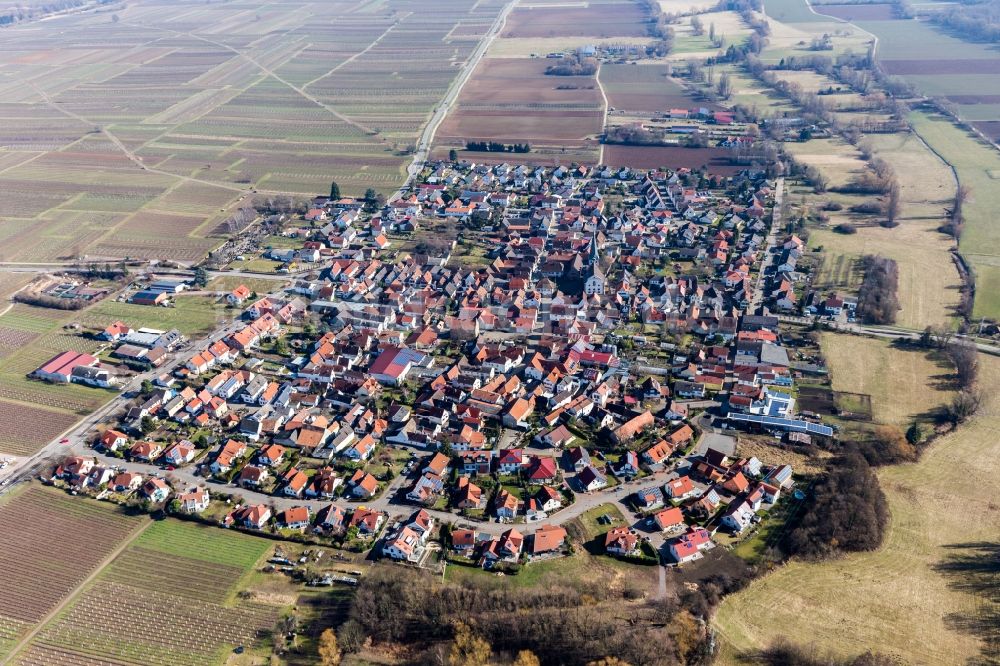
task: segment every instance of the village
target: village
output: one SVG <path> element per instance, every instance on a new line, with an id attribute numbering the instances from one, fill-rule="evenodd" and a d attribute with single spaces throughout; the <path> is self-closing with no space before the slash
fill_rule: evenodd
<path id="1" fill-rule="evenodd" d="M 772 219 L 776 187 L 760 173 L 745 172 L 727 179 L 692 172 L 495 166 L 443 162 L 429 166 L 411 192 L 373 211 L 361 199 L 318 197 L 303 218 L 289 221 L 288 234 L 299 246 L 267 253 L 310 265 L 314 278 L 295 276 L 286 288 L 261 296 L 242 284 L 222 299 L 237 321 L 205 342 L 189 344 L 172 331 L 133 328 L 112 320 L 100 337 L 149 377 L 121 409 L 87 436 L 93 452 L 65 458 L 50 480 L 79 493 L 237 529 L 269 532 L 422 566 L 441 551 L 450 561 L 513 573 L 524 563 L 556 557 L 573 547 L 565 523 L 585 515 L 615 525 L 602 534 L 602 552 L 637 563 L 683 565 L 753 532 L 763 515 L 797 498 L 791 466 L 736 455 L 734 432 L 747 430 L 795 442 L 835 436 L 833 428 L 796 412 L 792 368 L 775 315 L 752 313 L 764 295 L 763 267 L 792 255 L 797 238 L 778 239 Z M 93 356 L 68 350 L 32 373 L 46 381 L 115 383 Z M 136 296 L 152 307 L 185 288 L 184 280 L 158 280 Z M 605 509 L 630 517 L 622 525 Z M 459 234 L 440 238 L 442 224 Z"/>

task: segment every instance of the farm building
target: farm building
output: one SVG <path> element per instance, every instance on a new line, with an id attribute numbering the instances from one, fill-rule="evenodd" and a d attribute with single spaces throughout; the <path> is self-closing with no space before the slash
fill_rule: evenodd
<path id="1" fill-rule="evenodd" d="M 57 355 L 31 373 L 31 376 L 48 381 L 66 383 L 71 381 L 74 370 L 79 367 L 95 367 L 98 363 L 98 359 L 91 355 L 72 351 L 67 351 Z"/>
<path id="2" fill-rule="evenodd" d="M 130 302 L 137 305 L 163 305 L 167 300 L 167 293 L 162 291 L 143 290 L 133 295 Z"/>

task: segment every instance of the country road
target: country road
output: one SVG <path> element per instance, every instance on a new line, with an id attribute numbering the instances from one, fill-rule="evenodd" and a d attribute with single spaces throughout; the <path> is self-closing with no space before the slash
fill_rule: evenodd
<path id="1" fill-rule="evenodd" d="M 85 260 L 62 263 L 32 263 L 0 262 L 0 273 L 16 273 L 39 274 L 52 272 L 75 273 L 84 273 L 90 271 L 88 267 L 79 265 L 87 262 Z M 311 268 L 306 270 L 283 274 L 266 273 L 232 270 L 206 270 L 208 278 L 225 277 L 239 277 L 251 279 L 269 280 L 276 282 L 290 282 L 299 274 L 311 272 L 319 268 Z M 172 275 L 193 276 L 193 271 L 186 269 L 179 269 L 150 266 L 143 271 L 163 275 Z"/>
<path id="2" fill-rule="evenodd" d="M 517 4 L 519 0 L 511 0 L 499 14 L 490 31 L 479 43 L 476 49 L 467 61 L 458 76 L 453 82 L 445 96 L 435 108 L 417 143 L 411 163 L 407 169 L 408 175 L 402 186 L 389 198 L 389 202 L 395 201 L 401 198 L 420 173 L 429 157 L 430 149 L 438 129 L 475 69 L 487 52 L 489 48 L 502 31 L 510 13 Z"/>

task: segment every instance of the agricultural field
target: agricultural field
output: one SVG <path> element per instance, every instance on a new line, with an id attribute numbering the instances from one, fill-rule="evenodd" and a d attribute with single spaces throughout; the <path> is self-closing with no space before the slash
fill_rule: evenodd
<path id="1" fill-rule="evenodd" d="M 714 0 L 659 0 L 660 7 L 663 12 L 669 14 L 676 14 L 699 13 L 708 11 L 720 4 Z"/>
<path id="2" fill-rule="evenodd" d="M 438 149 L 463 148 L 467 140 L 489 140 L 505 143 L 530 143 L 533 152 L 516 156 L 532 160 L 534 151 L 546 148 L 567 151 L 592 151 L 591 163 L 596 161 L 598 137 L 603 129 L 603 101 L 595 76 L 553 76 L 544 74 L 551 62 L 544 59 L 502 58 L 485 58 L 480 63 L 463 89 L 457 104 L 441 125 L 436 135 Z M 474 153 L 476 160 L 492 158 L 509 161 L 507 154 Z"/>
<path id="3" fill-rule="evenodd" d="M 893 5 L 888 3 L 854 4 L 842 4 L 824 3 L 816 11 L 822 14 L 834 17 L 848 22 L 867 21 L 887 21 L 895 19 Z"/>
<path id="4" fill-rule="evenodd" d="M 223 276 L 214 277 L 206 286 L 206 290 L 211 290 L 223 292 L 230 292 L 243 284 L 253 292 L 257 292 L 261 294 L 269 293 L 280 287 L 284 284 L 283 281 L 264 278 L 251 278 L 235 276 Z"/>
<path id="5" fill-rule="evenodd" d="M 223 654 L 237 645 L 252 644 L 259 634 L 273 628 L 281 608 L 238 595 L 249 572 L 271 548 L 272 541 L 192 523 L 169 520 L 152 523 L 71 600 L 68 606 L 43 627 L 13 663 L 26 666 L 45 663 L 56 654 L 69 658 L 101 660 L 105 663 L 177 664 L 206 665 L 220 663 Z"/>
<path id="6" fill-rule="evenodd" d="M 615 109 L 615 114 L 642 114 L 661 113 L 672 108 L 688 108 L 696 104 L 686 90 L 670 76 L 670 68 L 666 65 L 645 64 L 639 65 L 613 64 L 601 64 L 598 77 L 610 107 Z"/>
<path id="7" fill-rule="evenodd" d="M 948 99 L 954 105 L 959 116 L 974 123 L 986 134 L 995 139 L 997 126 L 1000 121 L 1000 53 L 988 45 L 967 41 L 939 29 L 926 21 L 895 19 L 891 13 L 891 5 L 824 5 L 816 11 L 850 22 L 860 30 L 878 37 L 877 58 L 887 74 L 898 76 L 912 84 L 921 94 Z"/>
<path id="8" fill-rule="evenodd" d="M 724 148 L 713 147 L 705 148 L 691 148 L 680 146 L 644 146 L 612 145 L 605 145 L 603 163 L 615 167 L 626 166 L 640 169 L 688 167 L 694 169 L 703 169 L 709 174 L 732 175 L 746 167 L 730 164 L 731 150 Z"/>
<path id="9" fill-rule="evenodd" d="M 1000 472 L 1000 463 L 993 450 L 1000 432 L 1000 359 L 981 355 L 980 379 L 986 403 L 970 422 L 932 444 L 919 462 L 880 469 L 880 484 L 889 502 L 891 518 L 883 546 L 875 552 L 854 554 L 818 563 L 794 560 L 725 599 L 714 621 L 722 641 L 721 664 L 739 664 L 741 652 L 760 648 L 781 637 L 848 658 L 870 649 L 885 654 L 902 664 L 988 663 L 989 658 L 982 654 L 989 629 L 989 613 L 995 610 L 960 573 L 945 572 L 955 556 L 972 555 L 977 544 L 996 542 L 995 508 L 1000 499 L 1000 490 L 990 480 Z M 887 400 L 910 401 L 908 394 L 925 391 L 931 377 L 908 373 L 887 384 Z M 853 351 L 870 341 L 854 340 L 850 343 Z"/>
<path id="10" fill-rule="evenodd" d="M 946 360 L 926 352 L 897 349 L 887 340 L 861 340 L 852 336 L 824 333 L 821 340 L 821 347 L 832 375 L 832 387 L 834 391 L 870 396 L 872 416 L 876 423 L 899 425 L 905 429 L 915 418 L 924 419 L 930 412 L 951 400 L 954 394 L 952 369 Z M 909 387 L 913 390 L 901 391 L 897 386 Z"/>
<path id="11" fill-rule="evenodd" d="M 73 589 L 80 588 L 60 610 L 18 651 L 12 663 L 28 666 L 57 663 L 143 664 L 153 666 L 173 664 L 209 665 L 223 662 L 225 654 L 238 645 L 249 645 L 274 627 L 285 599 L 269 602 L 259 600 L 246 584 L 257 564 L 272 547 L 272 541 L 193 523 L 168 520 L 150 523 L 146 517 L 127 519 L 131 529 L 140 524 L 145 528 L 89 582 L 84 581 L 86 566 L 72 572 L 78 577 L 64 579 L 69 587 L 60 591 L 62 600 Z M 100 510 L 107 520 L 126 521 L 118 509 L 66 496 L 55 491 L 32 488 L 23 495 L 56 504 L 51 509 L 64 508 L 69 521 L 85 520 L 84 510 Z M 103 548 L 93 548 L 94 558 L 106 557 L 114 546 L 124 546 L 127 539 L 113 539 L 97 525 L 92 538 L 104 537 Z M 66 526 L 56 521 L 50 542 L 80 528 L 80 521 Z M 0 509 L 0 519 L 10 511 L 9 504 Z M 27 619 L 38 621 L 43 615 Z"/>
<path id="12" fill-rule="evenodd" d="M 68 598 L 101 564 L 117 548 L 127 542 L 133 532 L 149 522 L 147 518 L 126 516 L 111 506 L 68 496 L 60 491 L 36 486 L 25 486 L 0 502 L 0 551 L 4 564 L 4 583 L 0 588 L 0 657 L 6 656 L 23 636 Z"/>
<path id="13" fill-rule="evenodd" d="M 136 257 L 196 262 L 221 241 L 211 236 L 220 221 L 254 192 L 308 195 L 326 191 L 335 179 L 346 194 L 360 194 L 370 187 L 388 195 L 403 181 L 410 151 L 431 113 L 504 6 L 504 0 L 450 0 L 428 4 L 419 0 L 332 0 L 306 7 L 296 0 L 277 0 L 252 11 L 240 3 L 215 3 L 198 7 L 169 0 L 153 0 L 116 7 L 112 12 L 77 13 L 5 28 L 0 53 L 0 187 L 0 261 L 46 261 L 86 255 L 92 258 Z"/>
<path id="14" fill-rule="evenodd" d="M 606 106 L 600 83 L 594 75 L 568 76 L 545 75 L 545 69 L 559 61 L 543 57 L 548 53 L 573 51 L 585 46 L 628 46 L 649 44 L 646 13 L 638 3 L 620 0 L 598 0 L 591 2 L 548 2 L 543 5 L 521 4 L 510 13 L 498 39 L 493 42 L 485 59 L 478 65 L 449 114 L 437 131 L 433 157 L 443 157 L 453 148 L 464 158 L 477 161 L 546 164 L 577 162 L 596 165 L 603 158 L 599 138 L 603 128 Z M 504 143 L 530 143 L 532 150 L 526 154 L 467 153 L 461 150 L 468 140 L 491 140 Z"/>
<path id="15" fill-rule="evenodd" d="M 943 118 L 915 112 L 909 118 L 915 129 L 934 151 L 955 168 L 960 182 L 970 188 L 971 196 L 962 209 L 966 221 L 959 247 L 963 255 L 971 264 L 976 276 L 976 297 L 973 317 L 1000 319 L 1000 242 L 995 220 L 995 212 L 1000 204 L 1000 152 Z"/>
<path id="16" fill-rule="evenodd" d="M 643 47 L 650 45 L 654 40 L 649 37 L 633 37 L 585 38 L 571 37 L 524 38 L 502 37 L 495 39 L 487 52 L 488 57 L 502 58 L 519 57 L 523 58 L 544 56 L 549 53 L 572 51 L 579 48 L 583 45 L 592 45 L 596 47 L 612 48 Z"/>
<path id="17" fill-rule="evenodd" d="M 899 267 L 899 296 L 901 308 L 897 315 L 897 325 L 921 330 L 925 325 L 949 325 L 959 304 L 960 279 L 951 255 L 952 240 L 937 230 L 946 222 L 946 208 L 950 206 L 955 186 L 954 178 L 946 165 L 913 134 L 881 134 L 866 138 L 875 154 L 893 167 L 900 182 L 902 206 L 897 228 L 884 228 L 849 212 L 850 206 L 865 200 L 861 196 L 834 194 L 814 195 L 808 190 L 800 195 L 813 205 L 828 201 L 839 202 L 845 210 L 828 213 L 830 219 L 825 226 L 810 231 L 809 247 L 822 250 L 813 286 L 823 291 L 856 292 L 863 277 L 857 263 L 865 254 L 877 254 L 895 259 Z M 865 166 L 852 146 L 823 140 L 813 140 L 805 143 L 785 145 L 802 159 L 820 168 L 830 179 L 832 184 L 845 182 Z M 847 235 L 834 231 L 833 227 L 841 223 L 856 225 L 856 234 Z"/>
<path id="18" fill-rule="evenodd" d="M 543 6 L 529 4 L 518 7 L 509 15 L 502 37 L 515 38 L 586 37 L 608 38 L 613 37 L 643 37 L 647 35 L 644 12 L 638 3 L 618 0 L 583 2 L 548 3 Z"/>

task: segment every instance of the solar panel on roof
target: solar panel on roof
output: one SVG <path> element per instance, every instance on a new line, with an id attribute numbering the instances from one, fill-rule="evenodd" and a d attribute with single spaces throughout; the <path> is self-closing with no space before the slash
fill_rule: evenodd
<path id="1" fill-rule="evenodd" d="M 833 430 L 830 426 L 799 420 L 788 419 L 766 416 L 730 413 L 726 416 L 730 420 L 757 423 L 762 425 L 780 428 L 790 431 L 799 432 L 807 432 L 818 435 L 829 436 L 833 436 Z"/>

